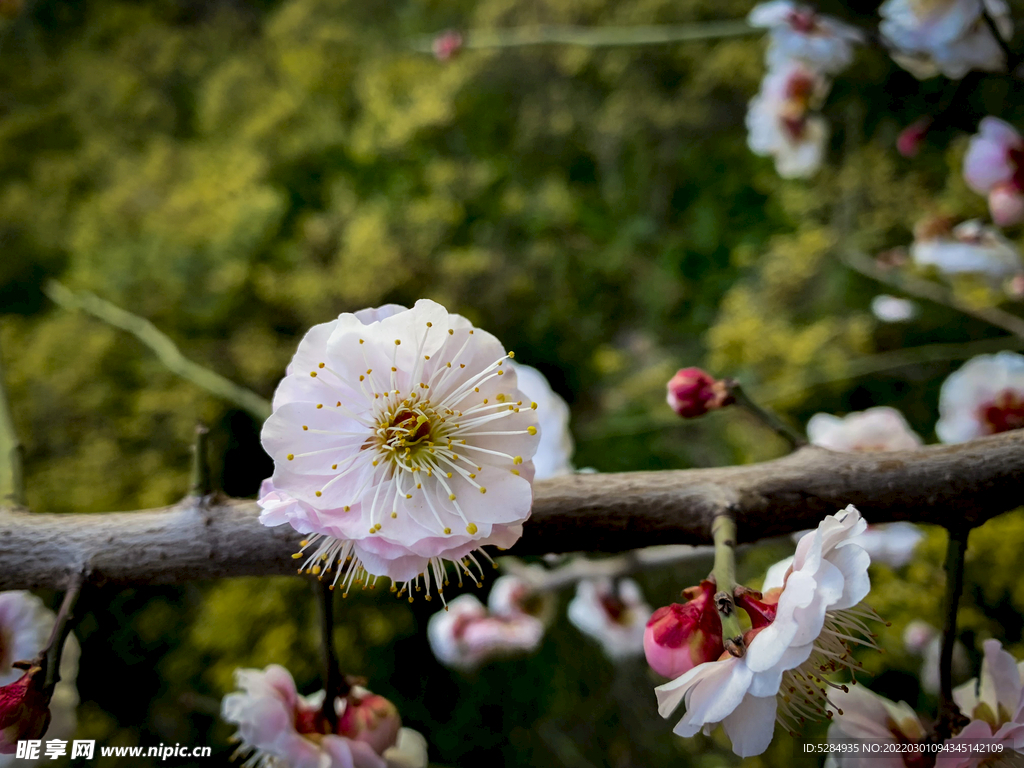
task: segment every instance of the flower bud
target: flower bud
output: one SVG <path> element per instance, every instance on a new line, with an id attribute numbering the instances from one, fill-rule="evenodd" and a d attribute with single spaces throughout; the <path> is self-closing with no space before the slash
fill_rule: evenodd
<path id="1" fill-rule="evenodd" d="M 683 418 L 693 418 L 701 416 L 709 411 L 733 404 L 734 400 L 724 381 L 718 381 L 699 368 L 693 367 L 679 370 L 667 384 L 667 402 L 672 409 Z"/>
<path id="2" fill-rule="evenodd" d="M 997 185 L 989 192 L 989 207 L 993 221 L 997 226 L 1004 227 L 1012 226 L 1024 220 L 1024 192 L 1023 194 L 1012 181 Z"/>
<path id="3" fill-rule="evenodd" d="M 902 130 L 897 139 L 897 149 L 902 156 L 910 158 L 917 155 L 924 140 L 932 124 L 932 119 L 926 116 L 919 119 Z"/>
<path id="4" fill-rule="evenodd" d="M 346 707 L 339 720 L 337 733 L 353 740 L 366 743 L 379 755 L 395 744 L 401 727 L 401 719 L 396 707 L 389 701 L 383 697 L 355 687 L 348 696 Z"/>
<path id="5" fill-rule="evenodd" d="M 0 687 L 0 753 L 11 754 L 16 751 L 18 741 L 40 739 L 49 726 L 51 715 L 49 709 L 50 696 L 43 692 L 43 668 L 34 665 L 23 676 L 13 683 Z"/>
<path id="6" fill-rule="evenodd" d="M 657 609 L 648 621 L 643 641 L 646 658 L 652 669 L 663 677 L 676 678 L 698 664 L 718 659 L 724 651 L 721 622 L 714 601 L 715 583 L 705 579 L 699 587 L 686 590 L 685 594 L 693 597 L 685 604 L 674 604 Z"/>
<path id="7" fill-rule="evenodd" d="M 437 60 L 444 61 L 451 59 L 461 50 L 463 43 L 462 35 L 458 32 L 453 30 L 449 30 L 440 34 L 433 39 L 432 46 L 433 54 Z"/>

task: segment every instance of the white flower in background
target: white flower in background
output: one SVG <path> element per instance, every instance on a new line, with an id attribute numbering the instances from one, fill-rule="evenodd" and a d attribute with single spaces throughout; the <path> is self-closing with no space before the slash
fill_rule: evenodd
<path id="1" fill-rule="evenodd" d="M 918 312 L 917 306 L 913 301 L 881 293 L 873 298 L 870 307 L 873 314 L 876 318 L 884 322 L 891 323 L 905 322 L 914 318 Z"/>
<path id="2" fill-rule="evenodd" d="M 25 675 L 24 671 L 13 667 L 13 662 L 34 660 L 47 643 L 55 621 L 55 614 L 44 605 L 41 599 L 27 591 L 0 592 L 0 686 L 12 684 Z M 80 647 L 74 635 L 68 635 L 61 657 L 60 680 L 54 690 L 49 707 L 51 719 L 42 739 L 70 739 L 77 728 L 77 709 L 79 698 L 75 682 L 77 676 Z M 15 765 L 32 765 L 36 762 L 16 758 L 14 754 L 0 754 L 0 766 Z"/>
<path id="3" fill-rule="evenodd" d="M 833 18 L 817 14 L 813 8 L 784 0 L 772 0 L 755 6 L 747 18 L 749 25 L 769 29 L 769 46 L 766 53 L 766 62 L 770 68 L 782 66 L 790 59 L 800 59 L 812 67 L 828 73 L 838 73 L 852 64 L 855 44 L 864 43 L 864 36 L 861 31 Z"/>
<path id="4" fill-rule="evenodd" d="M 777 172 L 784 178 L 810 177 L 821 165 L 828 130 L 825 119 L 812 111 L 824 100 L 830 85 L 821 73 L 796 60 L 792 60 L 768 71 L 762 82 L 760 92 L 749 104 L 746 120 L 749 147 L 756 155 L 774 157 Z"/>
<path id="5" fill-rule="evenodd" d="M 900 568 L 910 562 L 917 545 L 925 535 L 916 524 L 906 522 L 897 522 L 888 524 L 870 525 L 858 540 L 858 544 L 867 552 L 873 561 L 882 562 L 893 568 Z"/>
<path id="6" fill-rule="evenodd" d="M 990 211 L 994 222 L 1000 226 L 1011 226 L 1024 220 L 1024 139 L 1010 124 L 992 116 L 981 119 L 978 134 L 972 136 L 963 164 L 963 175 L 969 187 L 980 194 L 988 196 Z"/>
<path id="7" fill-rule="evenodd" d="M 673 730 L 678 736 L 692 736 L 702 729 L 707 733 L 721 722 L 737 756 L 760 755 L 771 742 L 776 719 L 791 732 L 808 716 L 825 716 L 830 710 L 829 689 L 842 688 L 821 676 L 842 668 L 855 669 L 850 642 L 876 647 L 864 620 L 878 617 L 869 609 L 857 605 L 869 593 L 868 556 L 856 543 L 856 537 L 867 528 L 858 511 L 851 505 L 836 515 L 827 516 L 816 529 L 803 536 L 785 573 L 772 569 L 781 584 L 766 582 L 763 602 L 741 597 L 738 602 L 754 622 L 743 658 L 725 655 L 720 660 L 701 663 L 673 681 L 656 688 L 660 714 L 666 718 L 685 701 L 686 713 Z"/>
<path id="8" fill-rule="evenodd" d="M 904 647 L 910 654 L 923 658 L 919 674 L 922 690 L 932 695 L 938 695 L 940 688 L 941 633 L 934 627 L 924 620 L 913 620 L 906 626 L 903 636 Z M 965 647 L 958 640 L 954 645 L 951 670 L 954 683 L 965 680 L 970 673 L 970 664 Z"/>
<path id="9" fill-rule="evenodd" d="M 489 593 L 487 606 L 491 615 L 506 618 L 515 618 L 524 615 L 539 619 L 545 627 L 549 626 L 554 618 L 557 610 L 557 597 L 553 592 L 537 590 L 534 585 L 541 579 L 540 575 L 545 569 L 539 565 L 527 566 L 527 572 L 538 576 L 537 580 L 529 580 L 513 574 L 505 574 L 495 580 Z"/>
<path id="10" fill-rule="evenodd" d="M 269 526 L 287 522 L 310 537 L 303 545 L 304 570 L 319 575 L 335 570 L 332 582 L 345 588 L 383 576 L 402 583 L 399 595 L 411 587 L 441 590 L 446 580 L 445 561 L 455 562 L 461 584 L 463 572 L 478 584 L 484 572 L 474 554 L 485 544 L 509 548 L 519 537 L 532 503 L 533 456 L 539 440 L 536 407 L 517 387 L 516 372 L 505 365 L 509 357 L 498 340 L 430 300 L 420 300 L 411 311 L 394 305 L 342 316 L 311 329 L 303 339 L 274 397 L 272 414 L 264 425 L 261 442 L 276 464 L 273 479 L 261 495 L 262 521 Z"/>
<path id="11" fill-rule="evenodd" d="M 928 734 L 914 710 L 904 702 L 895 703 L 870 691 L 861 685 L 853 685 L 844 690 L 830 691 L 830 699 L 836 707 L 836 714 L 829 727 L 828 738 L 830 743 L 838 744 L 843 742 L 864 740 L 880 744 L 879 752 L 867 754 L 837 751 L 830 754 L 830 761 L 826 764 L 842 768 L 905 768 L 904 754 L 894 751 L 886 753 L 884 745 L 888 743 L 910 744 L 922 742 Z M 920 757 L 918 754 L 908 752 L 907 756 Z"/>
<path id="12" fill-rule="evenodd" d="M 854 452 L 865 452 L 911 450 L 922 446 L 922 440 L 911 428 L 900 411 L 886 406 L 880 406 L 839 417 L 824 413 L 816 413 L 807 423 L 807 437 L 812 444 L 835 451 Z"/>
<path id="13" fill-rule="evenodd" d="M 946 379 L 940 390 L 939 405 L 940 417 L 936 425 L 936 434 L 943 443 L 960 443 L 980 437 L 1024 427 L 1024 356 L 1013 352 L 1005 351 L 992 355 L 981 355 L 972 359 Z"/>
<path id="14" fill-rule="evenodd" d="M 932 266 L 945 275 L 974 274 L 985 276 L 995 283 L 1010 278 L 1024 270 L 1020 254 L 1015 246 L 992 227 L 983 224 L 977 220 L 968 220 L 950 229 L 948 219 L 924 220 L 915 227 L 915 240 L 911 248 L 911 258 L 920 267 Z"/>
<path id="15" fill-rule="evenodd" d="M 638 585 L 632 579 L 624 578 L 613 584 L 610 579 L 585 579 L 578 582 L 576 594 L 568 606 L 568 619 L 580 631 L 598 641 L 606 655 L 615 660 L 644 654 L 644 633 L 653 609 L 645 601 Z"/>
<path id="16" fill-rule="evenodd" d="M 238 728 L 235 739 L 240 742 L 237 755 L 250 755 L 248 764 L 268 768 L 427 768 L 426 742 L 422 735 L 402 726 L 397 711 L 387 700 L 355 687 L 348 697 L 335 699 L 335 710 L 338 716 L 337 731 L 333 732 L 323 715 L 324 690 L 305 698 L 298 694 L 291 674 L 280 665 L 270 665 L 265 670 L 239 669 L 235 672 L 236 686 L 241 690 L 225 696 L 222 703 L 222 718 Z"/>
<path id="17" fill-rule="evenodd" d="M 574 469 L 572 462 L 574 443 L 569 427 L 570 412 L 568 404 L 552 389 L 545 376 L 535 368 L 513 362 L 508 364 L 516 371 L 519 391 L 538 404 L 537 417 L 539 421 L 540 439 L 533 457 L 535 481 L 572 473 Z"/>
<path id="18" fill-rule="evenodd" d="M 432 651 L 440 663 L 451 668 L 467 671 L 475 669 L 491 659 L 531 653 L 539 646 L 545 631 L 544 623 L 538 618 L 522 613 L 506 616 L 494 616 L 473 594 L 463 594 L 448 603 L 448 610 L 435 613 L 428 622 L 428 640 Z"/>
<path id="19" fill-rule="evenodd" d="M 922 79 L 940 74 L 953 79 L 962 78 L 969 70 L 1002 71 L 1007 67 L 1003 51 L 982 14 L 988 13 L 1003 39 L 1008 40 L 1012 35 L 1013 27 L 1008 5 L 1002 0 L 934 0 L 930 2 L 915 0 L 886 0 L 878 10 L 882 18 L 880 32 L 891 47 L 894 60 L 917 77 Z"/>
<path id="20" fill-rule="evenodd" d="M 984 656 L 979 677 L 953 690 L 953 699 L 964 715 L 972 721 L 946 744 L 968 744 L 978 740 L 994 741 L 1004 746 L 1004 757 L 1009 750 L 1024 754 L 1024 686 L 1022 680 L 1024 664 L 1019 664 L 1001 645 L 998 640 L 990 639 L 983 642 Z M 967 768 L 981 765 L 989 756 L 977 753 L 951 751 L 940 755 L 936 763 L 937 768 Z"/>

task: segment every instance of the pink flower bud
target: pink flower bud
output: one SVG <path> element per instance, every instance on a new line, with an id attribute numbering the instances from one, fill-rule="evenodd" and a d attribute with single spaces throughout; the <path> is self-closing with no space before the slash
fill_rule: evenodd
<path id="1" fill-rule="evenodd" d="M 435 58 L 441 61 L 445 61 L 450 59 L 456 55 L 461 49 L 463 44 L 463 39 L 460 33 L 454 30 L 450 30 L 440 34 L 433 39 L 432 47 Z"/>
<path id="2" fill-rule="evenodd" d="M 718 381 L 699 368 L 693 367 L 679 370 L 667 384 L 667 401 L 671 408 L 683 418 L 693 418 L 701 416 L 709 411 L 733 404 L 734 400 L 730 394 L 724 381 Z"/>
<path id="3" fill-rule="evenodd" d="M 899 135 L 896 142 L 899 153 L 903 156 L 909 158 L 917 155 L 924 140 L 931 127 L 932 122 L 932 118 L 927 116 L 919 119 L 902 130 Z"/>
<path id="4" fill-rule="evenodd" d="M 337 731 L 339 735 L 368 744 L 377 754 L 381 754 L 396 743 L 401 724 L 401 718 L 395 706 L 384 697 L 357 689 L 350 692 L 345 709 L 340 718 Z"/>
<path id="5" fill-rule="evenodd" d="M 43 692 L 43 668 L 34 665 L 23 676 L 13 683 L 0 687 L 0 753 L 11 754 L 16 751 L 18 741 L 40 739 L 49 726 L 51 715 L 49 709 L 50 696 Z"/>
<path id="6" fill-rule="evenodd" d="M 1013 226 L 1024 220 L 1024 193 L 1012 182 L 995 185 L 990 192 L 988 197 L 990 211 L 994 223 L 1001 227 Z"/>
<path id="7" fill-rule="evenodd" d="M 677 678 L 698 664 L 718 659 L 724 651 L 721 622 L 714 602 L 715 584 L 709 580 L 703 580 L 700 587 L 687 589 L 684 593 L 691 598 L 685 605 L 674 604 L 657 609 L 648 621 L 643 640 L 645 654 L 650 667 L 660 675 L 670 678 Z"/>

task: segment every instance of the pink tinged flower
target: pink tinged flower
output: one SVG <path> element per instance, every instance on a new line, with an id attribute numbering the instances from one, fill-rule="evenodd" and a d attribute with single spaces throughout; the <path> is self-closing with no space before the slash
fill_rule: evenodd
<path id="1" fill-rule="evenodd" d="M 863 411 L 850 413 L 843 417 L 822 413 L 812 416 L 807 425 L 808 439 L 812 444 L 835 451 L 852 452 L 872 452 L 916 449 L 922 445 L 922 440 L 911 428 L 900 411 L 890 407 L 878 406 Z"/>
<path id="2" fill-rule="evenodd" d="M 303 339 L 274 397 L 274 409 L 263 430 L 263 446 L 276 462 L 274 475 L 261 491 L 262 520 L 269 525 L 287 523 L 300 532 L 311 534 L 296 557 L 307 556 L 302 569 L 322 577 L 334 571 L 332 583 L 346 589 L 387 575 L 401 596 L 413 585 L 440 592 L 446 582 L 445 561 L 455 562 L 460 585 L 464 574 L 478 584 L 484 573 L 475 555 L 486 544 L 507 548 L 517 540 L 532 503 L 533 461 L 539 440 L 537 406 L 517 388 L 516 372 L 506 363 L 511 356 L 495 338 L 431 301 L 421 299 L 411 311 L 395 305 L 340 316 L 337 320 L 314 327 Z"/>
<path id="3" fill-rule="evenodd" d="M 829 695 L 836 708 L 836 713 L 829 727 L 828 738 L 830 743 L 838 744 L 852 740 L 864 740 L 881 744 L 914 744 L 922 742 L 928 734 L 915 712 L 904 702 L 895 703 L 876 694 L 860 685 L 853 685 L 844 690 L 832 690 Z M 905 768 L 904 756 L 911 758 L 911 765 L 920 757 L 920 753 L 885 752 L 882 745 L 877 753 L 868 755 L 838 750 L 831 754 L 838 768 Z"/>
<path id="4" fill-rule="evenodd" d="M 940 417 L 935 432 L 943 443 L 960 443 L 980 437 L 1024 427 L 1024 356 L 1013 352 L 1005 351 L 992 355 L 977 356 L 947 378 L 940 391 L 939 404 Z"/>
<path id="5" fill-rule="evenodd" d="M 557 608 L 557 597 L 551 592 L 537 590 L 528 580 L 512 574 L 507 574 L 496 579 L 488 596 L 488 610 L 493 617 L 514 618 L 524 615 L 539 619 L 545 627 L 549 626 L 554 618 Z M 536 566 L 538 570 L 543 570 L 541 566 Z"/>
<path id="6" fill-rule="evenodd" d="M 1011 226 L 1024 219 L 1024 138 L 1009 124 L 992 116 L 982 119 L 979 125 L 979 132 L 972 137 L 964 159 L 963 174 L 968 186 L 980 194 L 987 195 L 993 220 L 998 226 Z"/>
<path id="7" fill-rule="evenodd" d="M 652 614 L 647 622 L 643 638 L 643 647 L 649 666 L 656 672 L 666 678 L 677 678 L 697 665 L 720 658 L 724 650 L 721 621 L 714 602 L 715 582 L 705 579 L 698 587 L 690 587 L 682 593 L 689 599 L 685 604 L 673 604 L 659 608 Z"/>
<path id="8" fill-rule="evenodd" d="M 865 622 L 878 619 L 872 610 L 858 605 L 870 588 L 867 554 L 855 542 L 867 525 L 852 505 L 836 515 L 826 517 L 816 530 L 804 535 L 784 573 L 774 569 L 783 582 L 780 591 L 767 593 L 755 613 L 760 625 L 746 633 L 747 649 L 743 658 L 725 654 L 718 660 L 699 664 L 675 680 L 656 688 L 660 715 L 667 717 L 684 702 L 687 710 L 673 731 L 680 736 L 691 736 L 703 728 L 707 732 L 721 722 L 738 756 L 760 755 L 771 741 L 776 719 L 791 732 L 809 717 L 828 716 L 834 709 L 829 692 L 843 688 L 822 676 L 843 668 L 859 669 L 852 655 L 851 643 L 876 647 Z M 774 612 L 765 609 L 774 603 Z"/>
<path id="9" fill-rule="evenodd" d="M 919 119 L 901 131 L 897 139 L 897 149 L 902 156 L 910 158 L 917 155 L 924 140 L 931 127 L 933 121 L 931 117 L 926 116 Z"/>
<path id="10" fill-rule="evenodd" d="M 911 248 L 911 257 L 918 267 L 932 267 L 945 275 L 968 274 L 982 275 L 996 284 L 1024 271 L 1020 254 L 1016 247 L 996 230 L 976 220 L 966 221 L 952 228 L 948 219 L 937 218 L 921 221 L 915 228 L 915 240 Z"/>
<path id="11" fill-rule="evenodd" d="M 638 656 L 644 652 L 647 621 L 652 612 L 635 581 L 624 578 L 615 583 L 608 579 L 592 580 L 581 580 L 577 585 L 576 593 L 568 607 L 568 617 L 571 623 L 583 633 L 597 641 L 606 655 L 613 660 Z"/>
<path id="12" fill-rule="evenodd" d="M 472 670 L 493 659 L 530 653 L 538 647 L 544 635 L 544 623 L 537 618 L 526 614 L 506 616 L 493 616 L 473 594 L 462 594 L 450 602 L 447 611 L 439 611 L 430 618 L 427 631 L 429 644 L 438 661 L 448 667 L 465 671 Z"/>
<path id="13" fill-rule="evenodd" d="M 539 421 L 540 439 L 533 457 L 534 471 L 534 481 L 573 473 L 574 469 L 572 461 L 574 450 L 574 443 L 569 427 L 570 412 L 568 404 L 553 390 L 544 375 L 532 367 L 512 362 L 510 366 L 515 370 L 519 389 L 533 402 L 538 404 L 537 413 Z"/>
<path id="14" fill-rule="evenodd" d="M 16 681 L 0 687 L 0 753 L 8 754 L 15 753 L 19 740 L 41 739 L 50 724 L 49 697 L 44 691 L 44 670 L 38 666 L 32 666 Z"/>
<path id="15" fill-rule="evenodd" d="M 800 178 L 812 176 L 821 165 L 828 133 L 827 125 L 822 117 L 812 112 L 826 97 L 830 84 L 823 74 L 797 60 L 791 60 L 766 72 L 759 92 L 749 104 L 746 120 L 748 131 L 748 146 L 756 155 L 774 157 L 777 172 L 784 178 Z"/>
<path id="16" fill-rule="evenodd" d="M 828 73 L 837 73 L 849 66 L 853 59 L 855 44 L 864 43 L 864 36 L 859 30 L 830 17 L 817 14 L 813 8 L 784 0 L 773 0 L 756 6 L 747 17 L 748 23 L 753 26 L 769 29 L 769 45 L 766 55 L 766 62 L 770 68 L 782 66 L 790 59 L 800 59 L 810 66 Z"/>
<path id="17" fill-rule="evenodd" d="M 734 400 L 727 388 L 725 382 L 717 380 L 699 368 L 692 367 L 679 370 L 667 384 L 667 404 L 682 418 L 695 418 L 717 409 L 733 404 Z"/>
<path id="18" fill-rule="evenodd" d="M 240 742 L 238 754 L 249 755 L 253 765 L 270 767 L 282 764 L 296 768 L 426 768 L 427 758 L 422 737 L 406 728 L 395 727 L 398 716 L 393 707 L 382 704 L 380 698 L 362 689 L 354 688 L 350 698 L 339 698 L 333 703 L 340 720 L 337 731 L 332 731 L 323 713 L 324 691 L 305 698 L 298 694 L 290 672 L 278 665 L 270 665 L 265 670 L 247 669 L 235 670 L 236 684 L 240 690 L 226 696 L 222 703 L 222 717 L 238 728 L 234 738 Z"/>
<path id="19" fill-rule="evenodd" d="M 441 61 L 446 61 L 452 58 L 459 53 L 463 45 L 463 37 L 458 31 L 452 30 L 448 30 L 435 37 L 432 44 L 432 48 L 435 58 Z"/>

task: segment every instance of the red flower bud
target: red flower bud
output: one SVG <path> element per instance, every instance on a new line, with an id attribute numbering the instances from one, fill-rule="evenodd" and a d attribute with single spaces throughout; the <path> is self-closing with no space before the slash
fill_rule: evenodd
<path id="1" fill-rule="evenodd" d="M 901 131 L 897 139 L 897 149 L 902 156 L 910 158 L 917 155 L 924 140 L 931 127 L 932 122 L 932 118 L 927 116 L 919 119 Z"/>
<path id="2" fill-rule="evenodd" d="M 441 61 L 449 60 L 453 57 L 461 50 L 463 43 L 462 35 L 458 32 L 453 30 L 449 30 L 435 37 L 432 44 L 432 48 L 435 58 Z"/>
<path id="3" fill-rule="evenodd" d="M 698 664 L 718 659 L 724 651 L 721 622 L 714 601 L 715 583 L 705 579 L 698 588 L 691 588 L 686 591 L 687 596 L 697 593 L 685 604 L 674 604 L 657 609 L 648 621 L 644 637 L 644 648 L 647 661 L 653 670 L 664 677 L 676 678 Z"/>
<path id="4" fill-rule="evenodd" d="M 757 630 L 763 629 L 775 619 L 778 601 L 782 588 L 773 588 L 763 594 L 759 592 L 741 586 L 736 589 L 735 594 L 736 605 L 747 613 L 751 621 L 752 629 Z"/>
<path id="5" fill-rule="evenodd" d="M 678 371 L 668 383 L 667 402 L 677 414 L 684 418 L 693 418 L 703 415 L 711 410 L 715 410 L 734 403 L 734 397 L 729 393 L 726 383 L 715 379 L 699 368 L 686 368 Z"/>
<path id="6" fill-rule="evenodd" d="M 0 687 L 0 753 L 9 754 L 15 753 L 18 741 L 40 739 L 47 729 L 51 718 L 49 708 L 50 696 L 43 691 L 43 668 L 34 665 L 19 679 L 13 683 Z"/>
<path id="7" fill-rule="evenodd" d="M 396 707 L 384 697 L 356 688 L 348 695 L 346 707 L 340 718 L 338 726 L 338 734 L 354 740 L 366 743 L 379 755 L 395 744 L 401 727 L 401 719 Z"/>

